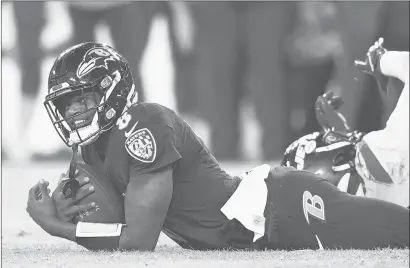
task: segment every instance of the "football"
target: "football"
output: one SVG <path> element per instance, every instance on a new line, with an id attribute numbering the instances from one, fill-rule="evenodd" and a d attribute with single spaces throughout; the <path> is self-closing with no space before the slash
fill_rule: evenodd
<path id="1" fill-rule="evenodd" d="M 80 200 L 77 204 L 87 204 L 93 202 L 96 204 L 96 208 L 78 215 L 73 219 L 73 223 L 81 222 L 106 223 L 124 223 L 124 217 L 123 200 L 107 177 L 96 173 L 90 165 L 83 163 L 78 163 L 77 168 L 79 172 L 76 178 L 78 180 L 88 177 L 95 190 L 93 193 Z"/>

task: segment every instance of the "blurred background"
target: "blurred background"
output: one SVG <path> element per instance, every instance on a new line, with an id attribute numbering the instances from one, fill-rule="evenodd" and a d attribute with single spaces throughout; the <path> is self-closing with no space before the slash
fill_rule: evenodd
<path id="1" fill-rule="evenodd" d="M 2 104 L 2 160 L 12 162 L 39 162 L 69 159 L 71 154 L 54 130 L 43 105 L 43 100 L 46 94 L 48 71 L 57 55 L 71 45 L 86 41 L 104 42 L 113 46 L 129 60 L 142 101 L 160 103 L 175 110 L 184 117 L 204 140 L 219 161 L 267 161 L 280 159 L 287 145 L 300 136 L 318 130 L 313 108 L 317 96 L 330 89 L 343 97 L 345 102 L 342 111 L 350 124 L 361 131 L 369 131 L 382 128 L 387 118 L 389 103 L 396 99 L 381 100 L 373 81 L 354 68 L 354 59 L 363 59 L 368 48 L 380 36 L 385 37 L 385 47 L 391 50 L 409 50 L 409 2 L 380 1 L 374 2 L 250 2 L 170 2 L 100 2 L 94 1 L 72 2 L 2 1 L 2 63 L 1 70 Z"/>

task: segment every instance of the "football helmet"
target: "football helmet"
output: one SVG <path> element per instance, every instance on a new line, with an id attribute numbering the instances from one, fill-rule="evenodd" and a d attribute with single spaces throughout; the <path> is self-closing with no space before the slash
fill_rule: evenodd
<path id="1" fill-rule="evenodd" d="M 315 132 L 304 136 L 292 143 L 286 150 L 280 166 L 291 166 L 297 169 L 310 171 L 324 178 L 336 186 L 341 190 L 350 194 L 364 196 L 363 181 L 355 168 L 356 143 L 361 140 L 363 133 L 353 132 L 346 136 L 346 134 L 330 131 L 326 132 Z"/>
<path id="2" fill-rule="evenodd" d="M 341 190 L 351 194 L 364 195 L 363 180 L 357 172 L 355 167 L 356 145 L 365 134 L 351 129 L 344 116 L 340 113 L 339 109 L 343 104 L 343 99 L 339 96 L 330 91 L 318 97 L 315 103 L 315 111 L 317 120 L 323 129 L 319 132 L 315 132 L 304 136 L 292 143 L 286 150 L 281 163 L 282 166 L 291 166 L 300 170 L 305 170 L 310 171 L 322 177 L 338 187 Z"/>
<path id="3" fill-rule="evenodd" d="M 60 54 L 54 63 L 49 74 L 48 85 L 48 93 L 43 103 L 56 130 L 67 146 L 80 145 L 88 145 L 95 141 L 99 135 L 113 127 L 118 119 L 125 110 L 138 101 L 138 95 L 135 88 L 129 65 L 126 59 L 110 46 L 103 44 L 87 42 L 79 44 L 69 48 Z M 82 109 L 71 116 L 66 116 L 66 108 L 73 102 L 81 104 Z M 87 105 L 89 96 L 94 98 L 95 105 Z M 88 120 L 77 120 L 82 114 L 84 119 L 85 114 L 90 115 Z"/>

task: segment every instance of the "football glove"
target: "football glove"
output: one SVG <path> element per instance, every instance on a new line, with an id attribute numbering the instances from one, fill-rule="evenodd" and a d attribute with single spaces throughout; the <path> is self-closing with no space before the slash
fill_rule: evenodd
<path id="1" fill-rule="evenodd" d="M 384 39 L 381 36 L 369 49 L 366 55 L 365 61 L 355 60 L 355 64 L 361 71 L 374 77 L 377 83 L 380 90 L 385 92 L 387 89 L 387 82 L 388 78 L 384 75 L 382 73 L 380 69 L 380 62 L 381 56 L 387 52 L 387 51 L 383 46 Z"/>
<path id="2" fill-rule="evenodd" d="M 333 91 L 330 91 L 318 97 L 315 103 L 315 109 L 316 117 L 317 121 L 324 131 L 325 133 L 329 130 L 336 130 L 341 132 L 346 133 L 352 132 L 352 130 L 345 118 L 338 110 L 342 106 L 344 102 L 342 97 L 334 95 Z"/>

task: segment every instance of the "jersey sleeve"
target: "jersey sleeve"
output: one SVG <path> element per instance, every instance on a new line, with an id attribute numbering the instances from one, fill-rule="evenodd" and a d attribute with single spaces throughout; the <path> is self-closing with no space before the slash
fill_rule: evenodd
<path id="1" fill-rule="evenodd" d="M 137 122 L 135 128 L 131 129 L 125 141 L 125 148 L 130 158 L 130 172 L 135 175 L 144 174 L 157 171 L 173 163 L 182 158 L 180 153 L 177 148 L 177 137 L 173 128 L 163 122 Z"/>
<path id="2" fill-rule="evenodd" d="M 364 172 L 370 177 L 374 178 L 374 180 L 389 183 L 400 183 L 404 180 L 408 180 L 409 172 L 409 100 L 408 83 L 406 83 L 398 102 L 394 110 L 388 120 L 384 129 L 370 132 L 363 137 L 363 141 L 358 145 L 357 158 L 366 164 L 368 172 Z"/>
<path id="3" fill-rule="evenodd" d="M 407 70 L 405 74 L 399 75 L 403 68 L 396 68 L 405 64 L 396 64 L 403 56 L 399 53 L 390 53 L 390 58 L 383 57 L 385 61 L 385 66 L 390 68 L 388 75 L 394 76 L 400 78 L 404 83 L 404 87 L 395 108 L 389 118 L 384 129 L 370 132 L 364 136 L 362 141 L 357 145 L 356 164 L 356 169 L 365 182 L 366 196 L 381 199 L 407 207 L 409 203 L 409 193 L 408 189 L 409 183 L 409 108 L 408 67 L 408 58 L 407 61 Z"/>

